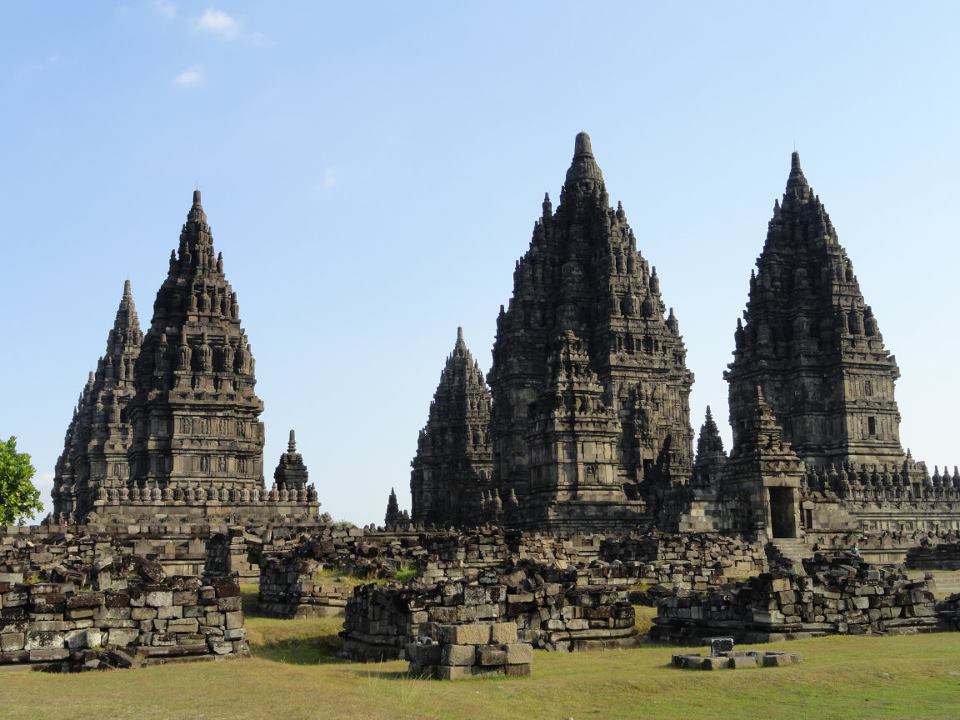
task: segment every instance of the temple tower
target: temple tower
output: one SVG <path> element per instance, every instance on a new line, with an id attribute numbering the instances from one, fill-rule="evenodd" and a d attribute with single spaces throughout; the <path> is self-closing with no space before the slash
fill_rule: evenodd
<path id="1" fill-rule="evenodd" d="M 634 522 L 648 517 L 647 501 L 657 502 L 654 489 L 690 477 L 693 434 L 689 419 L 689 395 L 694 375 L 685 367 L 685 349 L 676 317 L 662 302 L 658 275 L 638 251 L 622 205 L 613 210 L 587 134 L 580 132 L 556 212 L 546 196 L 527 253 L 516 263 L 513 296 L 498 318 L 492 365 L 488 378 L 493 399 L 491 423 L 495 480 L 501 501 L 515 496 L 524 516 L 522 524 L 559 527 Z M 544 394 L 566 395 L 564 400 L 544 398 Z M 576 395 L 587 402 L 570 405 Z"/>
<path id="2" fill-rule="evenodd" d="M 107 490 L 125 486 L 128 474 L 127 455 L 131 440 L 131 429 L 126 419 L 125 409 L 134 392 L 134 369 L 143 339 L 129 280 L 125 284 L 113 327 L 108 334 L 106 352 L 99 360 L 96 371 L 91 373 L 77 406 L 66 435 L 64 449 L 56 464 L 53 493 L 54 519 L 83 521 L 90 512 L 101 489 Z"/>
<path id="3" fill-rule="evenodd" d="M 734 359 L 728 371 L 730 413 L 735 448 L 755 409 L 755 387 L 759 384 L 784 436 L 798 456 L 809 464 L 900 465 L 905 459 L 899 436 L 900 415 L 894 397 L 894 382 L 900 375 L 895 359 L 886 349 L 871 307 L 865 303 L 851 262 L 822 203 L 810 187 L 800 167 L 799 156 L 795 151 L 782 203 L 776 202 L 763 251 L 757 261 L 757 273 L 751 276 L 749 298 L 743 319 L 736 328 Z"/>
<path id="4" fill-rule="evenodd" d="M 198 190 L 194 192 L 192 205 L 181 233 L 178 253 L 171 253 L 168 276 L 157 293 L 152 319 L 135 370 L 136 393 L 127 410 L 133 429 L 133 442 L 129 453 L 131 487 L 199 503 L 218 498 L 258 496 L 263 487 L 263 424 L 258 420 L 264 406 L 255 393 L 255 366 L 249 342 L 241 326 L 237 297 L 224 276 L 222 256 L 217 254 Z"/>
<path id="5" fill-rule="evenodd" d="M 797 539 L 801 534 L 800 512 L 801 490 L 805 469 L 804 465 L 784 436 L 782 428 L 767 402 L 761 386 L 755 385 L 751 394 L 749 410 L 746 414 L 725 467 L 722 491 L 726 501 L 723 525 L 726 531 L 736 531 L 760 540 L 773 539 Z"/>
<path id="6" fill-rule="evenodd" d="M 462 328 L 458 328 L 455 346 L 447 359 L 429 410 L 427 423 L 419 434 L 417 453 L 411 464 L 412 520 L 417 523 L 445 525 L 475 525 L 490 519 L 489 507 L 484 511 L 484 495 L 491 493 L 492 452 L 489 438 L 490 406 L 491 401 L 482 372 L 465 344 Z"/>
<path id="7" fill-rule="evenodd" d="M 277 491 L 298 492 L 308 487 L 308 472 L 303 460 L 301 453 L 297 453 L 295 431 L 290 429 L 287 452 L 282 454 L 274 475 L 275 487 Z"/>

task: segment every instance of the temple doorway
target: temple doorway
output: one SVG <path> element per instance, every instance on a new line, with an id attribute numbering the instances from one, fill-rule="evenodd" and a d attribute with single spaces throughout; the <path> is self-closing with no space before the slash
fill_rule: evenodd
<path id="1" fill-rule="evenodd" d="M 769 487 L 771 526 L 773 538 L 796 538 L 796 522 L 793 489 L 784 487 Z"/>

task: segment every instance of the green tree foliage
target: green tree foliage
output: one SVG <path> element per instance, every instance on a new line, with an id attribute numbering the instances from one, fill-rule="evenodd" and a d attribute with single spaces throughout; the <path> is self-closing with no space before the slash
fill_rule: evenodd
<path id="1" fill-rule="evenodd" d="M 31 483 L 36 470 L 32 465 L 29 454 L 16 452 L 16 437 L 11 437 L 7 442 L 0 441 L 0 525 L 22 524 L 25 519 L 34 517 L 35 513 L 42 510 L 39 490 Z"/>

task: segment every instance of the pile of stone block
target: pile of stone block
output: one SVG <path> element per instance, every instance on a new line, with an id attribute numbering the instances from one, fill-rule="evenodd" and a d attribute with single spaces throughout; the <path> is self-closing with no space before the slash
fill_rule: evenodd
<path id="1" fill-rule="evenodd" d="M 521 640 L 541 649 L 570 651 L 631 646 L 636 642 L 635 609 L 625 600 L 625 590 L 600 585 L 578 586 L 579 574 L 575 568 L 562 569 L 522 562 L 505 571 L 484 570 L 475 581 L 449 581 L 444 583 L 399 585 L 363 585 L 356 588 L 348 603 L 344 622 L 342 656 L 359 661 L 373 661 L 403 657 L 406 647 L 423 634 L 422 627 L 429 623 L 455 625 L 479 622 L 513 622 L 516 626 Z"/>
<path id="2" fill-rule="evenodd" d="M 423 634 L 407 645 L 408 671 L 410 675 L 447 680 L 452 680 L 491 675 L 510 676 L 530 676 L 533 653 L 532 646 L 528 643 L 518 641 L 516 624 L 511 622 L 494 622 L 490 623 L 469 623 L 456 625 L 429 623 L 422 628 Z"/>
<path id="3" fill-rule="evenodd" d="M 42 568 L 32 569 L 37 554 L 30 553 L 20 570 L 0 572 L 0 664 L 47 664 L 54 669 L 75 670 L 124 667 L 182 659 L 235 657 L 248 654 L 239 587 L 226 578 L 166 577 L 160 563 L 137 556 L 121 558 L 109 555 L 98 556 L 88 565 L 78 559 L 60 558 L 52 569 Z"/>
<path id="4" fill-rule="evenodd" d="M 944 630 L 955 630 L 960 631 L 960 593 L 955 593 L 943 600 L 937 602 L 935 606 L 936 613 L 939 621 L 940 628 Z"/>
<path id="5" fill-rule="evenodd" d="M 263 615 L 282 618 L 327 617 L 343 615 L 348 599 L 352 594 L 354 584 L 325 571 L 322 564 L 312 560 L 287 555 L 265 557 L 261 562 L 258 602 L 258 610 Z"/>
<path id="6" fill-rule="evenodd" d="M 740 650 L 732 650 L 704 656 L 698 653 L 678 654 L 672 655 L 672 665 L 677 668 L 703 670 L 738 669 L 765 667 L 777 667 L 799 663 L 802 659 L 800 655 L 793 653 L 770 651 Z"/>
<path id="7" fill-rule="evenodd" d="M 929 580 L 913 581 L 899 568 L 885 568 L 870 565 L 858 557 L 845 553 L 829 556 L 819 553 L 803 562 L 803 570 L 782 567 L 718 591 L 696 595 L 672 597 L 661 601 L 651 634 L 652 638 L 680 642 L 698 641 L 706 635 L 729 634 L 749 643 L 827 634 L 900 634 L 934 630 L 937 624 Z"/>

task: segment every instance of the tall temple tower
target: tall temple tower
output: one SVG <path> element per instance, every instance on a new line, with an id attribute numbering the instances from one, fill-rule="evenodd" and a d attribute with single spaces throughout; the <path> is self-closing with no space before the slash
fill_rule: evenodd
<path id="1" fill-rule="evenodd" d="M 430 407 L 427 423 L 419 435 L 417 453 L 411 464 L 412 521 L 419 523 L 446 525 L 476 525 L 494 517 L 495 511 L 491 503 L 492 452 L 489 437 L 490 407 L 491 399 L 482 372 L 465 344 L 462 328 L 458 328 L 455 346 L 448 357 Z"/>
<path id="2" fill-rule="evenodd" d="M 197 501 L 257 496 L 263 487 L 263 424 L 258 420 L 264 406 L 255 393 L 255 366 L 249 343 L 241 326 L 237 296 L 224 276 L 222 255 L 216 254 L 199 191 L 194 192 L 192 205 L 181 233 L 178 253 L 171 252 L 168 276 L 157 293 L 152 321 L 135 368 L 136 393 L 127 408 L 134 435 L 129 457 L 131 489 Z"/>
<path id="3" fill-rule="evenodd" d="M 502 502 L 516 496 L 526 524 L 551 527 L 606 526 L 649 519 L 648 503 L 657 504 L 663 487 L 690 477 L 693 435 L 689 417 L 689 395 L 694 376 L 685 366 L 685 349 L 675 315 L 661 301 L 659 277 L 641 255 L 621 204 L 613 210 L 587 134 L 580 133 L 555 213 L 547 196 L 528 250 L 515 267 L 513 296 L 506 311 L 501 306 L 490 374 L 494 476 Z"/>
<path id="4" fill-rule="evenodd" d="M 730 414 L 735 446 L 756 412 L 756 386 L 760 386 L 771 411 L 783 429 L 783 437 L 802 460 L 813 465 L 900 465 L 905 459 L 899 436 L 900 415 L 894 397 L 894 384 L 900 373 L 894 357 L 886 349 L 871 307 L 865 303 L 851 264 L 823 205 L 810 187 L 800 167 L 799 155 L 794 151 L 783 203 L 776 202 L 763 251 L 757 261 L 757 273 L 752 275 L 744 323 L 736 324 L 734 359 L 724 377 L 729 381 Z"/>
<path id="5" fill-rule="evenodd" d="M 128 279 L 125 284 L 113 327 L 109 332 L 105 355 L 99 359 L 96 372 L 92 372 L 81 396 L 66 435 L 64 449 L 56 464 L 53 493 L 54 519 L 82 521 L 93 508 L 99 489 L 118 488 L 126 484 L 128 474 L 127 455 L 131 440 L 130 427 L 126 420 L 125 409 L 134 392 L 134 368 L 143 337 Z"/>

